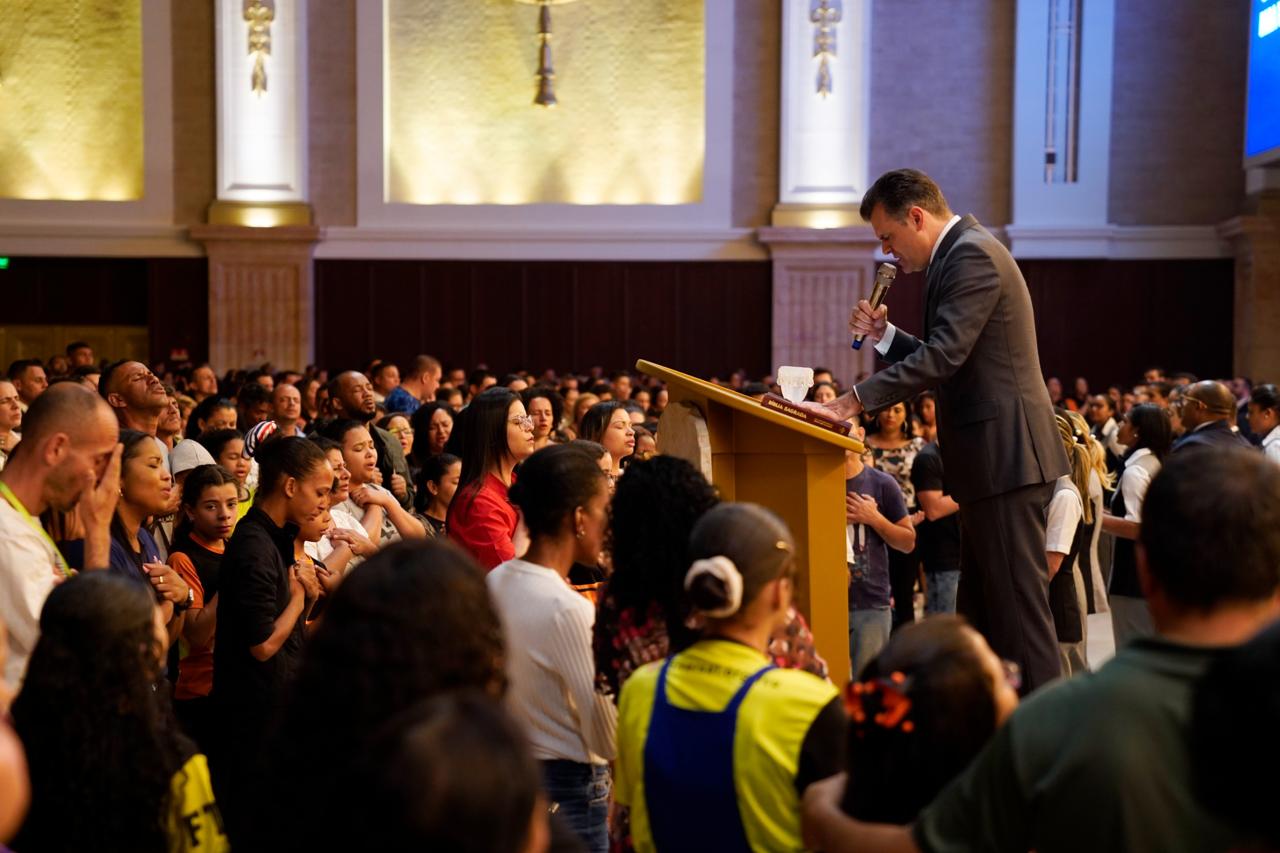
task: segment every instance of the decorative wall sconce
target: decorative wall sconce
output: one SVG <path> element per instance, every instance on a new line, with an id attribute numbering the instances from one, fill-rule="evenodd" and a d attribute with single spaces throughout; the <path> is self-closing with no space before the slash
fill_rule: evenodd
<path id="1" fill-rule="evenodd" d="M 265 57 L 271 54 L 271 25 L 274 19 L 274 5 L 260 0 L 248 0 L 244 6 L 243 16 L 248 26 L 248 53 L 254 57 L 254 65 L 251 77 L 251 87 L 253 92 L 260 96 L 267 90 L 267 78 L 265 70 Z"/>
<path id="2" fill-rule="evenodd" d="M 833 83 L 828 59 L 837 55 L 837 40 L 836 27 L 842 18 L 842 11 L 839 0 L 817 0 L 812 9 L 810 19 L 814 25 L 814 41 L 813 56 L 820 59 L 816 88 L 817 93 L 824 97 L 832 93 Z"/>
<path id="3" fill-rule="evenodd" d="M 516 0 L 516 2 L 528 5 L 535 5 L 539 7 L 538 27 L 539 63 L 536 73 L 538 82 L 534 102 L 536 106 L 553 107 L 558 103 L 554 89 L 555 74 L 552 62 L 551 40 L 552 36 L 551 13 L 551 6 L 575 2 L 575 0 Z"/>

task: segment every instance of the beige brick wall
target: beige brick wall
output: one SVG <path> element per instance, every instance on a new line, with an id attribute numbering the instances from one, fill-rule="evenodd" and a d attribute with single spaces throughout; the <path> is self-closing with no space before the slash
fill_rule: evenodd
<path id="1" fill-rule="evenodd" d="M 735 70 L 733 136 L 734 140 L 732 210 L 734 227 L 757 227 L 769 224 L 771 210 L 778 198 L 779 160 L 781 13 L 779 0 L 737 0 L 735 7 Z"/>
<path id="2" fill-rule="evenodd" d="M 1124 0 L 1116 3 L 1115 52 L 1109 206 L 1109 221 L 1121 225 L 1214 224 L 1238 214 L 1243 206 L 1242 158 L 1248 0 L 1177 0 Z"/>
<path id="3" fill-rule="evenodd" d="M 171 0 L 171 17 L 173 80 L 174 223 L 178 225 L 204 223 L 207 210 L 216 193 L 216 158 L 214 70 L 214 31 L 212 3 L 192 3 L 187 0 Z"/>
<path id="4" fill-rule="evenodd" d="M 1006 225 L 1011 219 L 1011 151 L 1015 0 L 874 0 L 872 24 L 872 88 L 869 180 L 892 168 L 913 167 L 927 172 L 938 182 L 955 211 L 972 213 L 989 225 Z"/>
<path id="5" fill-rule="evenodd" d="M 324 0 L 323 9 L 313 3 L 308 21 L 309 94 L 308 98 L 310 194 L 316 225 L 352 226 L 356 224 L 357 197 L 356 182 L 357 159 L 356 136 L 356 24 L 354 0 Z"/>

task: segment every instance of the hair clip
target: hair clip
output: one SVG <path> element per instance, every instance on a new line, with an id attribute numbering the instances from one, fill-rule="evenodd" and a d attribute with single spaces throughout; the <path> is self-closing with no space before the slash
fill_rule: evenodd
<path id="1" fill-rule="evenodd" d="M 870 720 L 880 727 L 891 730 L 899 729 L 904 733 L 914 732 L 914 722 L 907 718 L 911 708 L 911 701 L 906 694 L 910 681 L 903 673 L 895 671 L 887 678 L 877 678 L 866 681 L 850 683 L 846 689 L 844 699 L 846 713 L 855 724 L 861 726 Z M 876 699 L 874 711 L 868 709 L 868 700 Z"/>

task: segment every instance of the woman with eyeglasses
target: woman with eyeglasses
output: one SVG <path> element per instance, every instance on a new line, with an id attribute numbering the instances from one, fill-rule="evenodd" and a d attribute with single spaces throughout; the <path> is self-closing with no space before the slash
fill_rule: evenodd
<path id="1" fill-rule="evenodd" d="M 494 386 L 478 394 L 460 415 L 448 445 L 448 451 L 462 460 L 459 486 L 448 512 L 446 527 L 449 537 L 474 557 L 486 571 L 516 556 L 513 540 L 519 523 L 518 512 L 509 499 L 508 492 L 515 479 L 515 467 L 534 452 L 534 426 L 518 394 L 504 387 Z"/>

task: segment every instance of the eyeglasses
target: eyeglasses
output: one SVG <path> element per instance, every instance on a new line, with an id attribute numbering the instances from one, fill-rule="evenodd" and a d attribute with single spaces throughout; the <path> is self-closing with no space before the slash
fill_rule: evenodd
<path id="1" fill-rule="evenodd" d="M 404 427 L 388 430 L 394 435 L 399 436 L 403 435 L 408 436 L 414 436 L 414 429 L 410 427 Z"/>
<path id="2" fill-rule="evenodd" d="M 1180 410 L 1190 403 L 1194 403 L 1201 406 L 1206 406 L 1203 402 L 1194 397 L 1188 396 L 1184 396 L 1173 402 L 1172 406 Z"/>
<path id="3" fill-rule="evenodd" d="M 526 415 L 508 419 L 510 424 L 519 426 L 523 428 L 532 429 L 534 424 L 532 417 Z"/>

